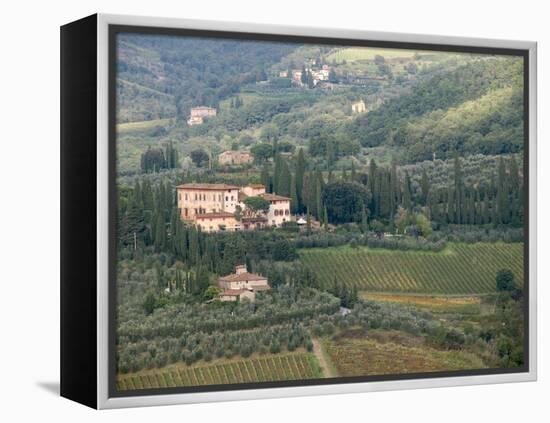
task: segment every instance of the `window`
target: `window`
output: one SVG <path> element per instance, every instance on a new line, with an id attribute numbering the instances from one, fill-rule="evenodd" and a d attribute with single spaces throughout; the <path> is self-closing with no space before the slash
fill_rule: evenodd
<path id="1" fill-rule="evenodd" d="M 196 192 L 194 196 L 195 201 L 197 201 L 198 197 Z"/>
<path id="2" fill-rule="evenodd" d="M 184 215 L 187 216 L 188 216 L 188 208 L 185 208 L 184 211 Z"/>
<path id="3" fill-rule="evenodd" d="M 225 198 L 225 201 L 229 201 L 229 197 L 227 195 Z"/>
<path id="4" fill-rule="evenodd" d="M 278 216 L 278 210 L 274 210 L 274 216 Z"/>
<path id="5" fill-rule="evenodd" d="M 289 209 L 285 210 L 285 215 L 288 216 L 289 214 L 289 210 L 287 210 Z"/>
<path id="6" fill-rule="evenodd" d="M 188 201 L 188 195 L 189 194 L 185 193 L 185 200 Z"/>
<path id="7" fill-rule="evenodd" d="M 234 196 L 231 196 L 231 201 L 234 201 Z"/>

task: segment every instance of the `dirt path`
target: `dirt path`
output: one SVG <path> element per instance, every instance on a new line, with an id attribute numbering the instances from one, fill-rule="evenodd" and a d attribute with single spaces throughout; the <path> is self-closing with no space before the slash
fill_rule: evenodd
<path id="1" fill-rule="evenodd" d="M 312 339 L 313 347 L 313 352 L 316 356 L 319 362 L 321 369 L 323 373 L 324 377 L 335 377 L 337 376 L 329 365 L 326 357 L 322 349 L 321 344 L 319 340 L 315 338 Z"/>

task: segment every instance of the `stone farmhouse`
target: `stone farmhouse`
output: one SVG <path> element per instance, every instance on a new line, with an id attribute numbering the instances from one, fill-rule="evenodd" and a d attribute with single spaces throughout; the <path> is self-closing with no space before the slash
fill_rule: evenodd
<path id="1" fill-rule="evenodd" d="M 226 184 L 187 183 L 176 187 L 177 193 L 178 210 L 182 220 L 198 225 L 204 232 L 232 231 L 258 229 L 268 226 L 279 227 L 293 219 L 290 212 L 290 198 L 265 192 L 265 187 L 260 184 L 252 184 L 242 187 Z M 254 212 L 246 207 L 245 198 L 258 196 L 268 200 L 270 204 L 267 212 Z"/>
<path id="2" fill-rule="evenodd" d="M 190 109 L 190 116 L 187 122 L 189 126 L 199 125 L 203 123 L 205 117 L 209 117 L 216 116 L 217 110 L 214 108 L 203 106 L 195 107 Z"/>
<path id="3" fill-rule="evenodd" d="M 219 164 L 226 165 L 239 165 L 248 164 L 253 162 L 253 156 L 250 152 L 246 151 L 225 151 L 218 156 L 218 160 Z"/>
<path id="4" fill-rule="evenodd" d="M 218 286 L 223 290 L 219 297 L 220 301 L 236 301 L 244 299 L 249 299 L 250 301 L 254 301 L 256 292 L 269 290 L 270 288 L 267 278 L 257 274 L 248 272 L 246 265 L 240 265 L 235 267 L 235 273 L 218 278 Z"/>
<path id="5" fill-rule="evenodd" d="M 365 104 L 363 100 L 360 101 L 352 104 L 352 113 L 362 113 L 367 111 L 367 109 Z"/>

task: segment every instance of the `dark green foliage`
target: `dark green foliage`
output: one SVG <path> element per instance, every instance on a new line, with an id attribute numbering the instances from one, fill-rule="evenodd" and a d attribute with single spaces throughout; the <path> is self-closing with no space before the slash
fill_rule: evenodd
<path id="1" fill-rule="evenodd" d="M 511 270 L 507 269 L 503 269 L 498 271 L 496 277 L 496 287 L 497 291 L 501 292 L 506 291 L 513 291 L 516 287 L 514 279 L 514 275 Z"/>
<path id="2" fill-rule="evenodd" d="M 195 165 L 199 167 L 203 167 L 205 165 L 209 163 L 210 158 L 207 152 L 202 149 L 197 149 L 192 151 L 191 150 L 190 156 Z"/>
<path id="3" fill-rule="evenodd" d="M 268 160 L 273 154 L 273 146 L 269 143 L 261 143 L 253 146 L 250 151 L 254 157 L 257 162 L 260 163 Z"/>
<path id="4" fill-rule="evenodd" d="M 323 193 L 323 201 L 327 208 L 329 222 L 334 223 L 356 222 L 361 220 L 361 214 L 370 197 L 369 193 L 363 185 L 355 182 L 335 182 L 326 186 Z"/>
<path id="5" fill-rule="evenodd" d="M 244 201 L 245 205 L 253 211 L 256 212 L 261 212 L 259 211 L 267 212 L 269 208 L 270 204 L 271 203 L 267 200 L 263 198 L 258 196 L 253 196 L 255 197 L 247 197 Z"/>
<path id="6" fill-rule="evenodd" d="M 178 167 L 179 163 L 178 153 L 171 142 L 165 146 L 165 150 L 158 148 L 152 148 L 149 146 L 146 152 L 141 155 L 141 169 L 143 173 L 158 172 L 163 169 L 173 169 Z"/>

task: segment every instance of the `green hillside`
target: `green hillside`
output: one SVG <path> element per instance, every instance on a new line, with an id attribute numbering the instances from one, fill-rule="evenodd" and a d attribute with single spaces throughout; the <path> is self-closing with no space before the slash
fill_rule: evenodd
<path id="1" fill-rule="evenodd" d="M 412 89 L 409 94 L 397 97 L 364 116 L 359 116 L 349 128 L 351 134 L 357 137 L 366 147 L 387 144 L 406 147 L 404 155 L 409 162 L 430 159 L 433 151 L 445 157 L 455 151 L 468 154 L 482 153 L 518 152 L 518 134 L 521 138 L 523 121 L 521 113 L 522 85 L 522 59 L 508 58 L 490 58 L 475 60 L 450 71 L 444 71 L 422 82 Z M 484 137 L 491 143 L 493 139 L 499 139 L 499 146 L 483 146 Z M 432 121 L 431 134 L 425 133 L 428 120 Z M 428 136 L 428 143 L 424 136 Z"/>
<path id="2" fill-rule="evenodd" d="M 120 103 L 119 115 L 127 121 L 140 121 L 177 115 L 181 117 L 187 116 L 189 108 L 198 105 L 217 106 L 219 101 L 239 91 L 241 85 L 266 79 L 265 70 L 292 51 L 297 46 L 283 43 L 227 40 L 193 37 L 151 36 L 135 34 L 120 34 L 119 39 L 117 78 L 121 89 L 128 91 L 128 83 L 137 84 L 141 89 L 133 102 L 129 99 Z M 153 116 L 145 117 L 144 110 L 151 110 Z"/>

